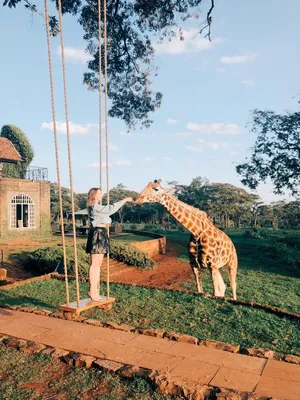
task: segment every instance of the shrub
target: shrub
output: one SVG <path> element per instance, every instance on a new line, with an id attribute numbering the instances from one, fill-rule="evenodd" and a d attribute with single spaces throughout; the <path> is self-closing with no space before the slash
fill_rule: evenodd
<path id="1" fill-rule="evenodd" d="M 258 230 L 254 228 L 255 229 L 249 229 L 245 230 L 244 234 L 244 238 L 251 239 L 262 239 L 262 236 Z"/>
<path id="2" fill-rule="evenodd" d="M 124 244 L 111 240 L 111 247 L 110 258 L 126 263 L 129 265 L 140 267 L 146 269 L 153 269 L 155 264 L 148 254 L 130 245 Z M 63 256 L 63 249 L 61 245 L 57 245 L 55 246 L 42 248 L 35 251 L 29 255 L 29 260 L 30 266 L 34 268 L 43 274 L 53 272 L 61 261 Z M 85 253 L 85 245 L 77 246 L 78 272 L 80 276 L 87 276 L 90 260 L 89 255 Z M 66 246 L 67 260 L 67 264 L 68 274 L 73 275 L 75 274 L 74 259 L 74 251 L 72 246 Z"/>
<path id="3" fill-rule="evenodd" d="M 290 247 L 294 247 L 300 250 L 300 236 L 298 235 L 288 235 L 288 236 L 280 238 L 278 238 L 278 242 L 284 243 Z"/>
<path id="4" fill-rule="evenodd" d="M 57 268 L 58 264 L 62 259 L 63 255 L 63 249 L 61 245 L 57 245 L 55 246 L 41 248 L 37 250 L 30 254 L 29 259 L 30 266 L 36 269 L 43 274 L 52 272 Z M 80 276 L 86 276 L 88 270 L 89 264 L 89 257 L 81 246 L 78 246 L 77 250 L 78 270 Z M 75 275 L 74 260 L 74 249 L 70 246 L 66 246 L 67 264 L 68 274 Z"/>
<path id="5" fill-rule="evenodd" d="M 25 178 L 27 168 L 30 164 L 34 156 L 34 152 L 32 147 L 27 137 L 23 131 L 19 128 L 13 125 L 4 125 L 1 130 L 0 136 L 4 137 L 11 141 L 21 156 L 23 161 L 16 164 L 6 164 L 3 169 L 4 173 L 7 177 L 18 178 Z"/>
<path id="6" fill-rule="evenodd" d="M 116 260 L 127 263 L 128 265 L 137 266 L 141 267 L 145 269 L 153 269 L 155 264 L 152 260 L 147 253 L 131 245 L 127 244 L 126 245 L 117 241 L 111 240 L 111 248 L 110 257 Z"/>
<path id="7" fill-rule="evenodd" d="M 137 225 L 135 224 L 131 224 L 130 227 L 131 230 L 137 230 Z"/>

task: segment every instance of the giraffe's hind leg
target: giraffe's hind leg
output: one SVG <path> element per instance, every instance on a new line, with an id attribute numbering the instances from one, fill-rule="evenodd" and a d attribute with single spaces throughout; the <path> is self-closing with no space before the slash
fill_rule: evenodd
<path id="1" fill-rule="evenodd" d="M 203 293 L 202 278 L 202 273 L 198 258 L 198 251 L 199 251 L 197 242 L 195 238 L 194 238 L 192 234 L 191 237 L 188 248 L 188 253 L 191 267 L 195 277 L 197 288 L 197 289 L 199 293 Z"/>
<path id="2" fill-rule="evenodd" d="M 196 282 L 198 293 L 203 293 L 202 278 L 202 273 L 201 269 L 196 267 L 192 267 L 193 271 L 196 281 Z"/>

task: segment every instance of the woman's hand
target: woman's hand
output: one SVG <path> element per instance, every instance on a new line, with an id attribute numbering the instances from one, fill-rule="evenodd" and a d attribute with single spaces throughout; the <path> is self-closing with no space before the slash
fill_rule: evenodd
<path id="1" fill-rule="evenodd" d="M 125 203 L 129 202 L 133 202 L 133 201 L 132 197 L 128 197 L 123 200 L 124 202 Z"/>

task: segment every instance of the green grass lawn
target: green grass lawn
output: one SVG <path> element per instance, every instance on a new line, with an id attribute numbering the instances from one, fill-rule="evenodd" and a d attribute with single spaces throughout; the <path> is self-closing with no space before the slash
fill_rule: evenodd
<path id="1" fill-rule="evenodd" d="M 30 356 L 16 350 L 0 345 L 0 399 L 18 400 L 45 399 L 76 400 L 149 400 L 178 399 L 174 396 L 164 396 L 157 392 L 144 379 L 124 380 L 116 376 L 104 373 L 94 369 L 74 369 L 61 362 L 56 359 L 52 359 L 48 356 L 40 354 Z"/>
<path id="2" fill-rule="evenodd" d="M 110 312 L 94 309 L 85 314 L 92 318 L 99 318 L 100 320 L 131 324 L 140 328 L 157 328 L 189 334 L 202 339 L 212 339 L 250 347 L 261 347 L 274 350 L 284 354 L 291 353 L 300 355 L 300 325 L 294 321 L 274 315 L 258 309 L 235 305 L 226 301 L 200 297 L 180 292 L 173 292 L 166 290 L 151 289 L 115 284 L 111 284 L 111 295 L 115 297 L 117 301 Z M 34 306 L 57 310 L 59 304 L 65 302 L 65 291 L 64 282 L 55 280 L 38 282 L 0 292 L 0 302 L 14 305 Z M 88 288 L 86 283 L 81 283 L 81 297 L 85 298 Z M 75 283 L 71 282 L 70 286 L 71 296 L 75 301 Z"/>

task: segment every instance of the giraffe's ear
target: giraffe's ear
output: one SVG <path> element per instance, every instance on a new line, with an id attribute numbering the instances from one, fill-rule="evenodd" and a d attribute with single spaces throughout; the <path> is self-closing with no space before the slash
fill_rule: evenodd
<path id="1" fill-rule="evenodd" d="M 172 188 L 170 190 L 169 188 L 166 192 L 167 194 L 172 195 L 176 192 L 176 189 Z"/>

